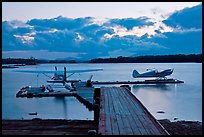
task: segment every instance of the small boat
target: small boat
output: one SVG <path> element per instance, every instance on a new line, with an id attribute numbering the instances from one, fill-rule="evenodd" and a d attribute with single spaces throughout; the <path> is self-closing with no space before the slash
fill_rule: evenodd
<path id="1" fill-rule="evenodd" d="M 163 111 L 157 111 L 157 113 L 166 113 Z"/>
<path id="2" fill-rule="evenodd" d="M 30 112 L 29 115 L 37 115 L 37 112 Z"/>

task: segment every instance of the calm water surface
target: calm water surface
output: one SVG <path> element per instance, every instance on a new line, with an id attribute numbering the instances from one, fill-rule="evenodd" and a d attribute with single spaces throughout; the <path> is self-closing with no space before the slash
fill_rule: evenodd
<path id="1" fill-rule="evenodd" d="M 90 111 L 74 97 L 70 97 L 58 98 L 54 97 L 32 98 L 17 98 L 15 97 L 20 88 L 27 85 L 38 86 L 46 84 L 46 80 L 50 79 L 42 74 L 38 75 L 29 73 L 25 73 L 13 72 L 13 70 L 54 70 L 54 66 L 58 66 L 58 70 L 62 70 L 65 65 L 69 70 L 80 69 L 89 69 L 102 68 L 104 71 L 91 72 L 76 74 L 70 77 L 70 79 L 78 79 L 85 80 L 89 79 L 90 75 L 93 74 L 92 80 L 103 81 L 129 81 L 135 80 L 132 76 L 133 69 L 136 69 L 140 72 L 145 72 L 147 68 L 156 68 L 161 69 L 174 68 L 174 73 L 168 78 L 174 78 L 185 81 L 184 83 L 178 84 L 167 84 L 131 85 L 131 91 L 147 108 L 156 119 L 162 119 L 166 118 L 172 121 L 175 117 L 179 120 L 191 120 L 202 121 L 202 63 L 134 63 L 88 64 L 81 64 L 41 64 L 34 66 L 24 66 L 14 69 L 2 69 L 2 119 L 30 119 L 36 117 L 47 119 L 93 119 L 93 111 Z M 31 116 L 27 114 L 30 112 L 38 112 L 38 116 Z M 163 111 L 166 113 L 157 113 L 157 111 Z M 120 86 L 118 85 L 103 85 L 106 86 Z M 95 87 L 99 87 L 99 85 L 95 85 Z"/>

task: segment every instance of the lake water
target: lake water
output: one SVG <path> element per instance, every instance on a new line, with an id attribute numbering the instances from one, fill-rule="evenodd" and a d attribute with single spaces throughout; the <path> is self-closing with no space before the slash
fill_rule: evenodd
<path id="1" fill-rule="evenodd" d="M 58 70 L 62 70 L 65 65 L 69 70 L 84 69 L 91 69 L 102 68 L 104 71 L 89 72 L 71 75 L 70 79 L 80 79 L 83 81 L 89 79 L 90 75 L 93 74 L 92 80 L 97 81 L 132 81 L 137 79 L 132 78 L 132 73 L 133 69 L 137 69 L 140 72 L 145 72 L 147 68 L 156 68 L 160 70 L 170 68 L 174 68 L 174 73 L 168 78 L 174 78 L 185 81 L 184 83 L 176 84 L 155 84 L 131 85 L 131 91 L 144 105 L 156 119 L 168 119 L 172 121 L 176 118 L 179 120 L 191 120 L 202 121 L 202 63 L 122 63 L 92 64 L 83 63 L 79 64 L 41 64 L 33 66 L 24 66 L 13 69 L 2 69 L 2 119 L 31 119 L 35 117 L 46 119 L 80 119 L 84 120 L 89 119 L 93 119 L 93 111 L 90 111 L 74 97 L 70 97 L 58 98 L 54 97 L 32 98 L 16 98 L 16 93 L 24 86 L 30 85 L 35 86 L 39 86 L 46 83 L 46 80 L 50 79 L 42 74 L 38 75 L 30 73 L 25 73 L 13 72 L 13 70 L 54 70 L 54 66 L 58 66 Z M 27 114 L 31 112 L 38 112 L 38 116 L 31 116 Z M 120 86 L 118 85 L 99 85 L 101 86 Z M 166 113 L 157 113 L 157 111 L 163 111 Z M 100 87 L 97 84 L 95 87 Z"/>

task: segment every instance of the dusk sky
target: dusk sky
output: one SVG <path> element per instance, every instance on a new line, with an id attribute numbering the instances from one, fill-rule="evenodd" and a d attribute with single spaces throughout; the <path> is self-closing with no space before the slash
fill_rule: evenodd
<path id="1" fill-rule="evenodd" d="M 67 17 L 72 18 L 87 17 L 87 16 L 103 18 L 125 18 L 132 17 L 136 18 L 141 16 L 158 17 L 162 15 L 166 16 L 170 13 L 176 10 L 180 10 L 186 7 L 192 7 L 201 3 L 202 2 L 2 2 L 2 21 L 9 20 L 17 20 L 26 21 L 35 18 L 42 19 L 53 18 L 59 16 Z"/>
<path id="2" fill-rule="evenodd" d="M 186 54 L 193 53 L 201 53 L 202 41 L 201 37 L 202 29 L 202 2 L 119 2 L 2 2 L 2 31 L 3 35 L 2 50 L 3 58 L 12 57 L 19 57 L 26 58 L 33 56 L 37 58 L 52 59 L 60 58 L 81 59 L 89 59 L 99 57 L 135 56 L 139 55 L 174 54 L 182 53 Z"/>

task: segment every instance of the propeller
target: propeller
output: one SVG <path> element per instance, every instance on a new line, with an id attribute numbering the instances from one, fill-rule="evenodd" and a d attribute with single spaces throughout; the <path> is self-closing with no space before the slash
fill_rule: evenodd
<path id="1" fill-rule="evenodd" d="M 93 76 L 92 74 L 89 79 L 87 81 L 86 86 L 88 87 L 92 87 L 92 83 L 91 80 Z"/>
<path id="2" fill-rule="evenodd" d="M 54 74 L 54 77 L 51 79 L 55 79 L 56 76 L 57 78 L 57 76 L 56 72 Z M 57 67 L 55 65 L 55 71 L 56 71 L 57 71 Z"/>
<path id="3" fill-rule="evenodd" d="M 89 79 L 91 82 L 91 80 L 93 76 L 93 74 L 92 74 Z"/>
<path id="4" fill-rule="evenodd" d="M 174 68 L 171 69 L 171 70 L 173 74 Z"/>

